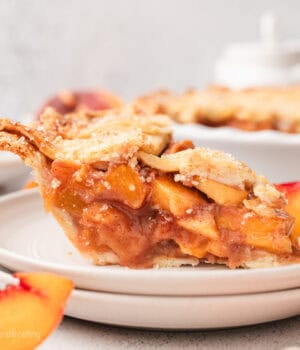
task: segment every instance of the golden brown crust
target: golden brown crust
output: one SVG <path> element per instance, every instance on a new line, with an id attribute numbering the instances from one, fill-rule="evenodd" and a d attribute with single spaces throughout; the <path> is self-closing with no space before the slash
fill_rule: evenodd
<path id="1" fill-rule="evenodd" d="M 8 132 L 0 131 L 0 150 L 7 151 L 17 154 L 25 163 L 27 165 L 31 167 L 35 167 L 37 158 L 41 156 L 40 152 L 37 151 L 36 147 L 31 144 L 28 139 L 23 136 L 16 134 L 10 133 L 13 131 L 11 130 Z M 0 129 L 1 131 L 1 124 Z"/>
<path id="2" fill-rule="evenodd" d="M 292 133 L 300 133 L 300 86 L 294 86 L 283 88 L 257 88 L 241 90 L 232 90 L 228 88 L 215 86 L 200 90 L 189 90 L 183 94 L 179 95 L 166 91 L 159 91 L 137 99 L 136 104 L 142 109 L 164 113 L 170 116 L 180 123 L 200 123 L 211 126 L 220 126 L 224 125 L 231 126 L 250 131 L 269 129 Z"/>
<path id="3" fill-rule="evenodd" d="M 82 113 L 63 116 L 54 111 L 49 109 L 41 116 L 41 120 L 29 126 L 25 126 L 5 119 L 1 119 L 0 130 L 24 137 L 50 159 L 56 159 L 84 163 L 109 162 L 130 159 L 140 150 L 154 154 L 160 154 L 170 141 L 171 137 L 170 121 L 168 117 L 164 116 L 144 116 L 135 114 L 131 107 L 127 107 L 113 112 L 92 114 Z"/>
<path id="4" fill-rule="evenodd" d="M 0 120 L 0 126 L 2 149 L 10 150 L 18 154 L 23 158 L 36 159 L 38 149 L 43 155 L 52 160 L 60 160 L 77 163 L 94 164 L 101 168 L 107 168 L 109 163 L 129 161 L 137 158 L 150 167 L 168 173 L 174 173 L 177 180 L 183 182 L 187 179 L 199 178 L 212 180 L 244 190 L 251 190 L 264 203 L 271 205 L 284 202 L 284 195 L 269 184 L 265 178 L 257 176 L 248 166 L 237 160 L 231 155 L 218 151 L 199 147 L 168 154 L 160 154 L 171 143 L 171 133 L 170 122 L 167 116 L 147 114 L 146 116 L 137 112 L 134 107 L 129 105 L 121 108 L 105 112 L 97 112 L 93 114 L 82 113 L 63 116 L 50 109 L 43 114 L 40 121 L 27 126 L 12 122 L 7 119 Z"/>

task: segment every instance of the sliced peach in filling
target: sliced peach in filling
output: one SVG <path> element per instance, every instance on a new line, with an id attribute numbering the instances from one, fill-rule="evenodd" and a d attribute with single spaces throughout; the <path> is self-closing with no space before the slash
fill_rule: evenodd
<path id="1" fill-rule="evenodd" d="M 227 246 L 221 241 L 219 240 L 213 240 L 209 242 L 207 249 L 208 252 L 218 257 L 224 257 L 222 258 L 228 257 L 229 254 Z"/>
<path id="2" fill-rule="evenodd" d="M 245 199 L 246 199 L 248 194 L 247 191 L 235 188 L 218 182 L 213 180 L 208 179 L 204 179 L 200 178 L 198 184 L 194 186 L 200 190 L 200 191 L 204 193 L 210 198 L 214 200 L 217 204 L 222 205 L 235 205 L 241 203 Z"/>
<path id="3" fill-rule="evenodd" d="M 190 216 L 186 216 L 177 220 L 177 224 L 187 230 L 194 233 L 203 235 L 204 236 L 210 239 L 218 239 L 219 237 L 219 233 L 215 223 L 214 216 L 209 211 L 205 212 L 198 211 L 193 215 Z"/>
<path id="4" fill-rule="evenodd" d="M 228 258 L 235 247 L 242 247 L 249 246 L 254 249 L 263 249 L 272 253 L 292 253 L 291 243 L 288 235 L 283 235 L 288 231 L 286 219 L 278 217 L 264 217 L 244 208 L 241 204 L 243 200 L 247 198 L 248 192 L 207 179 L 200 181 L 196 190 L 174 181 L 172 177 L 163 175 L 154 177 L 150 185 L 144 182 L 137 170 L 122 164 L 108 170 L 97 184 L 97 189 L 93 195 L 96 200 L 84 202 L 78 192 L 84 183 L 78 185 L 75 193 L 69 191 L 68 185 L 61 190 L 59 206 L 67 211 L 78 220 L 79 228 L 77 243 L 83 251 L 92 249 L 96 252 L 98 248 L 105 246 L 112 250 L 120 259 L 121 264 L 136 266 L 145 263 L 154 245 L 162 239 L 170 239 L 177 243 L 182 253 L 202 258 L 209 253 L 221 258 Z M 151 229 L 151 214 L 162 216 L 164 212 L 152 211 L 148 206 L 144 206 L 146 200 L 150 202 L 152 208 L 159 208 L 170 213 L 171 222 L 167 221 L 168 229 L 162 229 L 154 219 Z M 176 232 L 182 230 L 186 232 L 189 239 L 184 240 Z M 214 200 L 215 204 L 210 203 L 199 190 Z M 158 237 L 154 237 L 153 231 L 156 224 L 159 233 Z M 125 207 L 115 202 L 120 202 L 133 210 L 124 211 Z M 68 176 L 68 169 L 63 169 L 62 174 Z M 148 195 L 150 186 L 152 187 L 151 197 Z M 59 171 L 57 163 L 55 170 Z M 142 210 L 134 212 L 143 206 Z"/>
<path id="5" fill-rule="evenodd" d="M 179 246 L 182 253 L 194 256 L 198 258 L 200 258 L 204 257 L 207 252 L 207 248 L 209 243 L 209 238 L 208 240 L 205 236 L 198 233 L 194 233 L 190 231 L 188 231 L 179 227 L 175 227 L 177 229 L 173 230 L 173 235 L 171 236 L 170 234 L 170 238 L 174 240 L 178 245 Z"/>
<path id="6" fill-rule="evenodd" d="M 162 209 L 167 210 L 175 216 L 182 216 L 192 210 L 196 207 L 201 206 L 207 202 L 195 191 L 180 184 L 175 182 L 170 178 L 166 176 L 161 176 L 154 179 L 152 183 L 153 188 L 152 191 L 152 204 L 157 205 Z"/>
<path id="7" fill-rule="evenodd" d="M 82 199 L 79 194 L 75 193 L 71 190 L 71 189 L 67 188 L 62 191 L 58 192 L 56 196 L 55 197 L 55 204 L 58 208 L 66 210 L 70 215 L 80 216 L 82 212 L 82 211 L 86 206 L 86 204 Z"/>
<path id="8" fill-rule="evenodd" d="M 287 235 L 283 235 L 286 231 L 286 222 L 278 218 L 268 217 L 261 217 L 256 215 L 246 219 L 244 223 L 241 228 L 241 231 L 245 236 L 246 243 L 251 246 L 261 248 L 273 253 L 292 253 L 291 241 Z"/>
<path id="9" fill-rule="evenodd" d="M 177 242 L 179 246 L 182 253 L 194 256 L 198 258 L 202 258 L 206 255 L 208 246 L 209 244 L 207 240 L 204 240 L 200 243 L 199 241 L 197 244 L 193 244 L 179 243 Z"/>
<path id="10" fill-rule="evenodd" d="M 98 188 L 98 191 L 103 192 L 103 191 L 108 193 L 111 199 L 117 200 L 134 209 L 138 209 L 143 205 L 145 198 L 147 194 L 147 190 L 145 185 L 142 180 L 138 172 L 130 167 L 125 165 L 119 165 L 109 170 L 107 174 L 102 181 Z"/>
<path id="11" fill-rule="evenodd" d="M 283 218 L 277 217 L 268 217 L 260 216 L 251 211 L 248 211 L 243 208 L 239 208 L 234 206 L 232 207 L 220 207 L 219 213 L 216 217 L 217 226 L 221 233 L 227 233 L 227 241 L 230 237 L 233 243 L 250 245 L 250 247 L 264 249 L 272 253 L 291 253 L 291 242 L 288 235 L 283 234 L 288 232 L 288 228 L 289 222 Z"/>
<path id="12" fill-rule="evenodd" d="M 51 165 L 51 170 L 53 177 L 53 178 L 58 180 L 62 183 L 68 183 L 76 171 L 79 170 L 79 166 L 71 162 L 64 161 L 58 160 L 54 160 Z"/>

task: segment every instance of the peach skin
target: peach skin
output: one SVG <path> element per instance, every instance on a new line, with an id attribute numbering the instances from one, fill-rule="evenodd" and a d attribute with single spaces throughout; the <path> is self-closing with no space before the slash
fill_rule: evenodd
<path id="1" fill-rule="evenodd" d="M 276 185 L 277 189 L 285 194 L 288 201 L 288 204 L 286 208 L 287 212 L 294 217 L 295 217 L 295 225 L 291 235 L 292 240 L 295 245 L 299 248 L 300 248 L 300 182 L 292 182 L 288 183 L 284 183 Z"/>
<path id="2" fill-rule="evenodd" d="M 31 350 L 36 348 L 58 325 L 62 319 L 64 306 L 73 288 L 73 282 L 68 279 L 58 275 L 47 273 L 14 273 L 14 280 L 18 283 L 10 284 L 4 289 L 0 291 L 0 349 L 11 350 Z"/>

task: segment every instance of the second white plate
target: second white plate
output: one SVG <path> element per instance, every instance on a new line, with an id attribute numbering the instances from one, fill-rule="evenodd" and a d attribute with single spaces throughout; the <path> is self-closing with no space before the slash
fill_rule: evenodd
<path id="1" fill-rule="evenodd" d="M 108 324 L 131 327 L 161 329 L 207 329 L 243 326 L 272 321 L 298 315 L 300 311 L 300 288 L 285 291 L 228 296 L 191 296 L 187 297 L 165 296 L 154 296 L 132 295 L 84 291 L 75 289 L 68 303 L 65 314 L 74 317 L 86 320 Z"/>
<path id="2" fill-rule="evenodd" d="M 135 270 L 117 266 L 100 267 L 92 265 L 83 259 L 68 241 L 62 230 L 53 218 L 49 215 L 45 214 L 41 198 L 37 190 L 26 190 L 0 198 L 0 264 L 12 270 L 33 271 L 46 271 L 59 273 L 72 279 L 78 288 L 91 290 L 129 294 L 191 296 L 208 295 L 221 295 L 275 291 L 300 287 L 300 264 L 266 269 L 238 270 L 230 270 L 221 266 L 204 265 L 196 268 L 151 269 Z"/>

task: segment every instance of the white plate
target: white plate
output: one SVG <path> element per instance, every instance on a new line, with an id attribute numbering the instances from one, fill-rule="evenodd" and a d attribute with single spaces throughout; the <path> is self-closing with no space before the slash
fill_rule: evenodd
<path id="1" fill-rule="evenodd" d="M 75 290 L 68 303 L 65 313 L 67 315 L 86 320 L 115 325 L 161 329 L 205 329 L 235 327 L 267 322 L 294 316 L 300 314 L 300 289 L 293 289 L 285 291 L 227 296 L 192 296 L 186 297 L 129 295 Z"/>
<path id="2" fill-rule="evenodd" d="M 247 132 L 232 128 L 225 127 L 215 128 L 208 127 L 196 124 L 190 124 L 182 125 L 175 124 L 174 129 L 174 135 L 175 139 L 191 139 L 198 146 L 202 146 L 221 150 L 233 154 L 236 158 L 245 162 L 259 174 L 266 176 L 270 181 L 277 182 L 284 182 L 300 180 L 299 158 L 300 144 L 300 134 L 296 135 L 283 133 L 275 131 L 269 131 Z"/>
<path id="3" fill-rule="evenodd" d="M 4 152 L 0 151 L 0 186 L 6 186 L 13 183 L 13 184 L 17 183 L 22 185 L 22 181 L 24 182 L 30 170 L 29 168 L 25 166 L 19 157 L 9 152 Z"/>
<path id="4" fill-rule="evenodd" d="M 230 270 L 221 266 L 206 265 L 195 268 L 185 268 L 134 270 L 119 266 L 105 267 L 93 266 L 83 259 L 71 245 L 58 225 L 50 215 L 45 214 L 41 198 L 37 190 L 27 190 L 5 196 L 0 199 L 0 264 L 12 270 L 37 271 L 47 271 L 60 273 L 71 278 L 79 288 L 93 290 L 132 294 L 159 295 L 218 295 L 263 292 L 287 289 L 300 287 L 300 264 L 283 267 L 276 267 L 268 269 L 238 270 Z"/>

